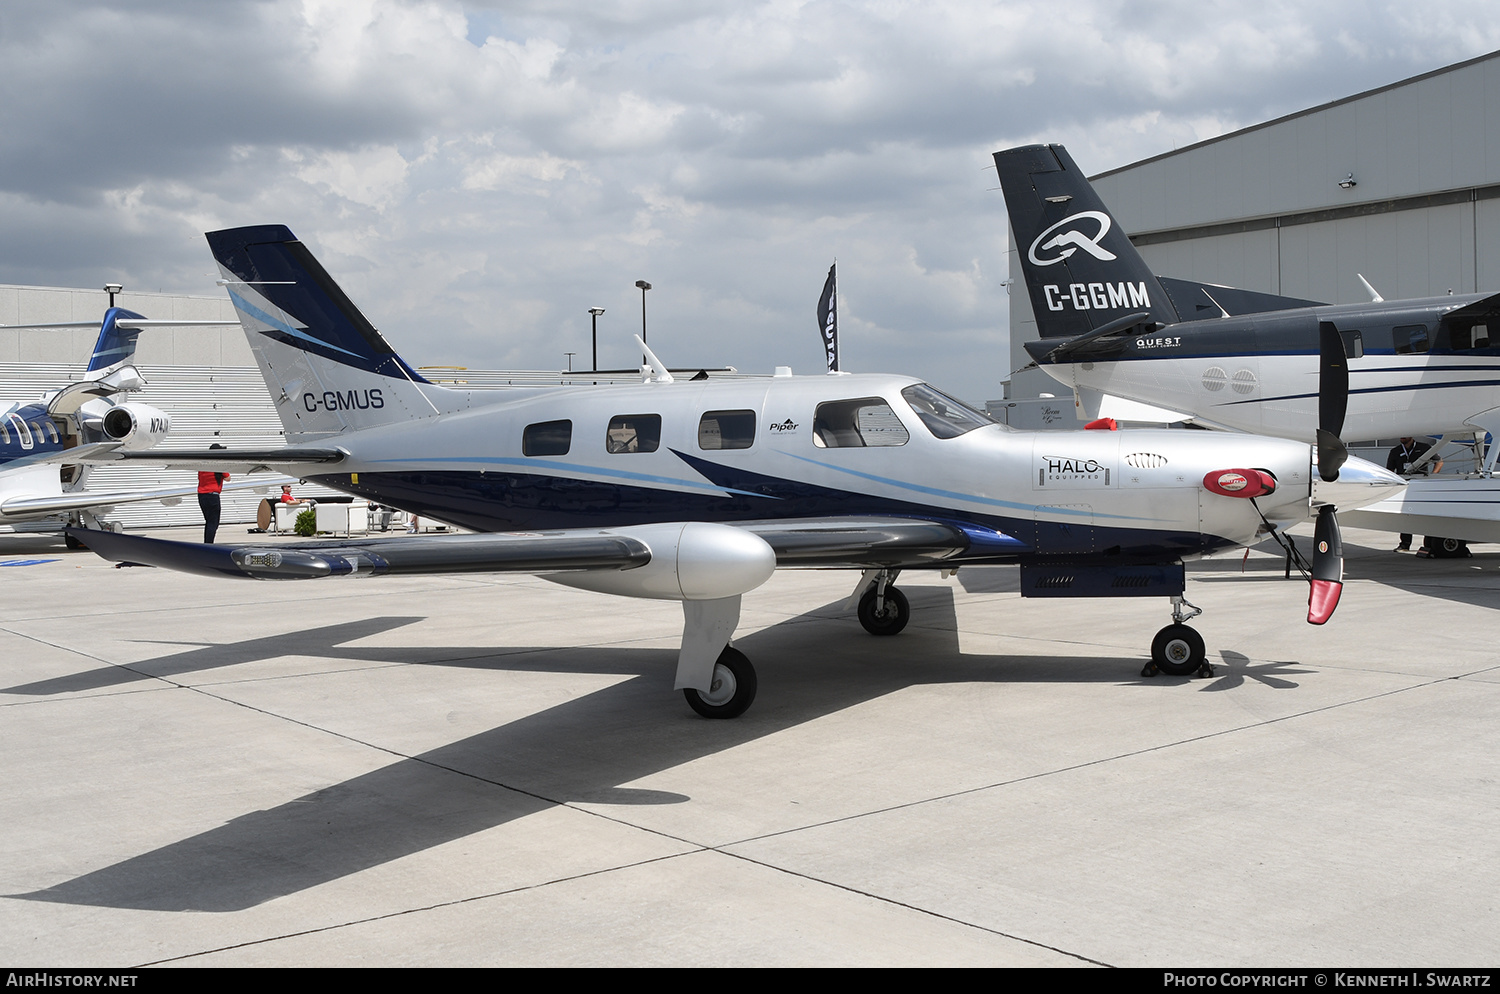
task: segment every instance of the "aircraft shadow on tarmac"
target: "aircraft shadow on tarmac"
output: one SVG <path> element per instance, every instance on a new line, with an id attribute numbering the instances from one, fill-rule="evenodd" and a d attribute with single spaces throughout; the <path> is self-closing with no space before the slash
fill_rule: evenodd
<path id="1" fill-rule="evenodd" d="M 982 655 L 960 653 L 952 588 L 909 586 L 915 620 L 898 639 L 871 639 L 828 605 L 736 641 L 758 664 L 762 696 L 749 713 L 734 721 L 705 721 L 692 716 L 679 694 L 667 692 L 676 654 L 665 649 L 561 648 L 345 647 L 338 644 L 410 624 L 417 618 L 379 618 L 197 649 L 132 665 L 128 680 L 146 680 L 151 673 L 183 674 L 286 654 L 503 670 L 629 674 L 620 683 L 264 810 L 251 812 L 202 833 L 16 899 L 145 910 L 227 912 L 242 910 L 465 837 L 569 801 L 634 805 L 687 802 L 681 795 L 619 786 L 918 684 L 953 682 L 1048 682 L 1180 685 L 1183 678 L 1134 679 L 1142 659 Z M 1204 689 L 1228 689 L 1251 677 L 1272 686 L 1290 686 L 1279 663 L 1256 669 L 1241 655 L 1225 652 L 1230 671 Z M 96 672 L 10 689 L 11 693 L 58 693 L 117 684 Z"/>

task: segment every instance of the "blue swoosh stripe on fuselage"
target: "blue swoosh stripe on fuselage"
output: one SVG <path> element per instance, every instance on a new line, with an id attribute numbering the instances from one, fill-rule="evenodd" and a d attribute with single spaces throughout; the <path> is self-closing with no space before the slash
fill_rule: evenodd
<path id="1" fill-rule="evenodd" d="M 766 499 L 781 499 L 772 495 L 750 492 L 698 481 L 579 464 L 556 462 L 538 463 L 536 457 L 428 457 L 430 458 L 369 460 L 369 464 L 402 463 L 409 465 L 416 463 L 478 463 L 535 467 L 549 466 L 568 471 L 647 483 L 652 483 Z"/>
<path id="2" fill-rule="evenodd" d="M 756 499 L 771 496 L 746 490 L 730 495 L 665 490 L 597 480 L 508 472 L 504 470 L 455 472 L 447 470 L 393 472 L 361 470 L 357 485 L 348 473 L 308 478 L 364 499 L 398 507 L 478 531 L 544 530 L 557 528 L 610 527 L 673 521 L 696 520 L 730 523 L 767 518 L 767 505 Z M 1046 530 L 1046 551 L 1036 557 L 1097 554 L 1116 548 L 1124 555 L 1146 555 L 1163 561 L 1234 546 L 1234 542 L 1192 531 L 1051 522 L 990 514 L 955 514 L 952 509 L 789 481 L 778 481 L 783 488 L 775 516 L 779 519 L 830 519 L 870 516 L 899 516 L 930 520 L 964 520 L 1005 534 L 1035 550 L 1039 528 Z M 1015 561 L 1033 554 L 998 555 L 989 550 L 974 559 Z"/>
<path id="3" fill-rule="evenodd" d="M 1450 381 L 1431 383 L 1423 383 L 1350 389 L 1348 394 L 1372 394 L 1412 390 L 1449 389 L 1460 387 L 1487 387 L 1500 386 L 1500 379 L 1492 380 Z M 1248 399 L 1223 403 L 1214 406 L 1236 406 L 1249 403 L 1258 403 L 1296 399 L 1318 398 L 1319 393 L 1315 391 L 1310 393 L 1305 393 Z"/>
<path id="4" fill-rule="evenodd" d="M 1160 520 L 1129 515 L 1105 514 L 1094 511 L 1072 510 L 1052 505 L 1037 505 L 959 493 L 883 477 L 868 473 L 837 466 L 791 453 L 783 453 L 796 459 L 872 481 L 933 496 L 1018 510 L 1035 512 L 1042 506 L 1047 507 L 1048 513 L 1139 521 Z"/>

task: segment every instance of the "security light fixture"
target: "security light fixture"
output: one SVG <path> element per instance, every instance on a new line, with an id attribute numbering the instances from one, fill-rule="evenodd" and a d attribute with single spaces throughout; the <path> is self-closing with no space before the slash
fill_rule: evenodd
<path id="1" fill-rule="evenodd" d="M 113 308 L 115 305 L 115 299 L 117 295 L 123 291 L 123 285 L 116 283 L 108 283 L 103 286 L 103 290 L 109 295 L 109 307 Z"/>
<path id="2" fill-rule="evenodd" d="M 1346 190 L 1355 187 L 1357 184 L 1353 173 L 1350 172 L 1345 179 L 1341 180 L 1338 184 L 1339 187 Z"/>

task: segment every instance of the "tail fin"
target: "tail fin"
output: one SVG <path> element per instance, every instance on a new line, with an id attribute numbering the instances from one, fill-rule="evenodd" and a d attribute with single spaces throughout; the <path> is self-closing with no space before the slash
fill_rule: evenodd
<path id="1" fill-rule="evenodd" d="M 1180 319 L 1167 294 L 1064 148 L 1059 145 L 1036 145 L 996 152 L 994 156 L 1026 282 L 1041 338 L 1080 336 L 1132 313 L 1145 312 L 1158 324 L 1173 324 Z"/>
<path id="2" fill-rule="evenodd" d="M 399 357 L 300 241 L 284 225 L 262 225 L 210 232 L 206 235 L 289 438 L 310 439 L 438 414 L 455 407 L 450 391 L 427 382 Z"/>
<path id="3" fill-rule="evenodd" d="M 119 327 L 116 323 L 118 319 L 144 319 L 143 315 L 118 307 L 111 307 L 106 311 L 101 327 L 99 336 L 87 367 L 88 372 L 103 371 L 133 361 L 140 329 L 133 327 Z"/>

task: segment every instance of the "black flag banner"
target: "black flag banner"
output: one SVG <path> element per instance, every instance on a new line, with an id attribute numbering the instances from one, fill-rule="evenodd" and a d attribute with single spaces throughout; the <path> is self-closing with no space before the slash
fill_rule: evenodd
<path id="1" fill-rule="evenodd" d="M 828 372 L 839 372 L 836 272 L 836 263 L 831 266 L 818 306 L 817 313 L 820 331 L 825 349 Z"/>

